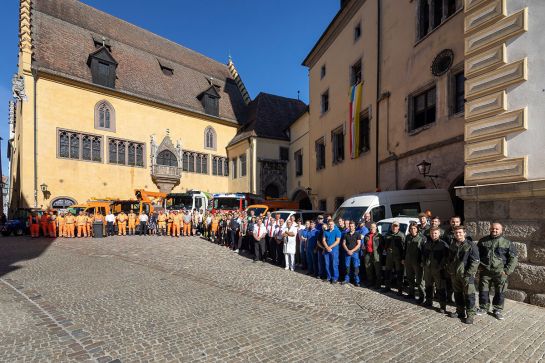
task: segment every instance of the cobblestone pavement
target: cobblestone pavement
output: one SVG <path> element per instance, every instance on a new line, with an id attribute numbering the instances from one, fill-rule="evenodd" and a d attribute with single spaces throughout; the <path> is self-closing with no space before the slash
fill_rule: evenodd
<path id="1" fill-rule="evenodd" d="M 521 303 L 507 301 L 504 322 L 488 316 L 479 316 L 472 327 L 431 310 L 368 289 L 328 284 L 302 274 L 290 272 L 268 264 L 257 263 L 199 238 L 155 238 L 134 236 L 103 239 L 52 240 L 31 240 L 27 238 L 0 238 L 0 362 L 26 361 L 51 362 L 71 361 L 118 362 L 152 361 L 157 362 L 188 361 L 419 361 L 479 362 L 488 361 L 545 361 L 545 309 Z"/>

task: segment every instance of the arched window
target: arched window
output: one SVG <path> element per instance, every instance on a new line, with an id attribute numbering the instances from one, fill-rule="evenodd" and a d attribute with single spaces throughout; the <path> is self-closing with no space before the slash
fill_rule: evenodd
<path id="1" fill-rule="evenodd" d="M 205 148 L 207 149 L 211 149 L 215 150 L 216 148 L 216 135 L 215 130 L 211 127 L 210 126 L 205 129 L 204 137 L 205 135 Z"/>
<path id="2" fill-rule="evenodd" d="M 95 109 L 95 128 L 98 129 L 110 131 L 115 131 L 115 111 L 112 105 L 106 100 L 102 100 L 96 104 Z"/>
<path id="3" fill-rule="evenodd" d="M 53 199 L 51 203 L 51 208 L 58 209 L 64 209 L 71 206 L 76 204 L 75 200 L 69 197 L 60 197 Z"/>
<path id="4" fill-rule="evenodd" d="M 176 157 L 171 151 L 167 150 L 162 150 L 157 156 L 157 164 L 160 165 L 177 167 L 178 165 L 178 161 Z"/>

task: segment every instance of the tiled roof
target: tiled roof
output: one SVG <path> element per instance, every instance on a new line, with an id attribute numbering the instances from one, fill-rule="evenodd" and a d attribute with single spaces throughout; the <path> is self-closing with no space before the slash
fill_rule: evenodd
<path id="1" fill-rule="evenodd" d="M 246 114 L 246 120 L 243 126 L 240 127 L 237 134 L 228 145 L 233 145 L 251 136 L 283 140 L 289 140 L 289 136 L 285 130 L 307 110 L 307 105 L 303 102 L 299 100 L 264 93 L 260 93 L 248 106 Z"/>
<path id="2" fill-rule="evenodd" d="M 94 39 L 106 38 L 112 55 L 117 62 L 115 90 L 204 114 L 204 109 L 197 96 L 210 87 L 210 77 L 220 86 L 220 118 L 238 123 L 242 123 L 246 106 L 227 66 L 214 60 L 143 29 L 75 0 L 39 0 L 33 2 L 32 29 L 34 52 L 33 66 L 41 70 L 84 82 L 92 83 L 90 68 L 86 63 L 89 55 L 96 50 Z M 162 73 L 160 65 L 173 69 L 173 75 L 169 76 Z"/>

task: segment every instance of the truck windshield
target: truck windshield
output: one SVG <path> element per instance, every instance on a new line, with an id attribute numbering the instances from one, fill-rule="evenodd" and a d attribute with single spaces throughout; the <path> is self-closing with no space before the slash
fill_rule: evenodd
<path id="1" fill-rule="evenodd" d="M 224 198 L 215 198 L 213 203 L 214 205 L 214 209 L 221 210 L 238 210 L 240 207 L 240 199 L 238 198 L 232 198 L 226 197 Z"/>
<path id="2" fill-rule="evenodd" d="M 333 218 L 336 222 L 339 218 L 343 218 L 345 220 L 358 221 L 362 218 L 364 213 L 367 211 L 368 207 L 367 206 L 363 206 L 361 207 L 340 207 L 335 213 L 333 217 Z"/>
<path id="3" fill-rule="evenodd" d="M 176 196 L 170 197 L 167 201 L 167 208 L 169 209 L 173 209 L 180 210 L 185 208 L 186 209 L 192 209 L 193 207 L 193 197 L 189 195 L 184 195 L 180 196 Z"/>

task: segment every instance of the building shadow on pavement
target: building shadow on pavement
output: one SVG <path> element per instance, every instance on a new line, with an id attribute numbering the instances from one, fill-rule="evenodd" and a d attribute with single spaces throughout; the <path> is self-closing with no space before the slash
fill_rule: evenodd
<path id="1" fill-rule="evenodd" d="M 32 239 L 29 237 L 0 237 L 0 277 L 17 270 L 21 268 L 19 264 L 20 262 L 30 260 L 38 257 L 46 251 L 55 240 L 54 238 L 42 238 Z"/>

